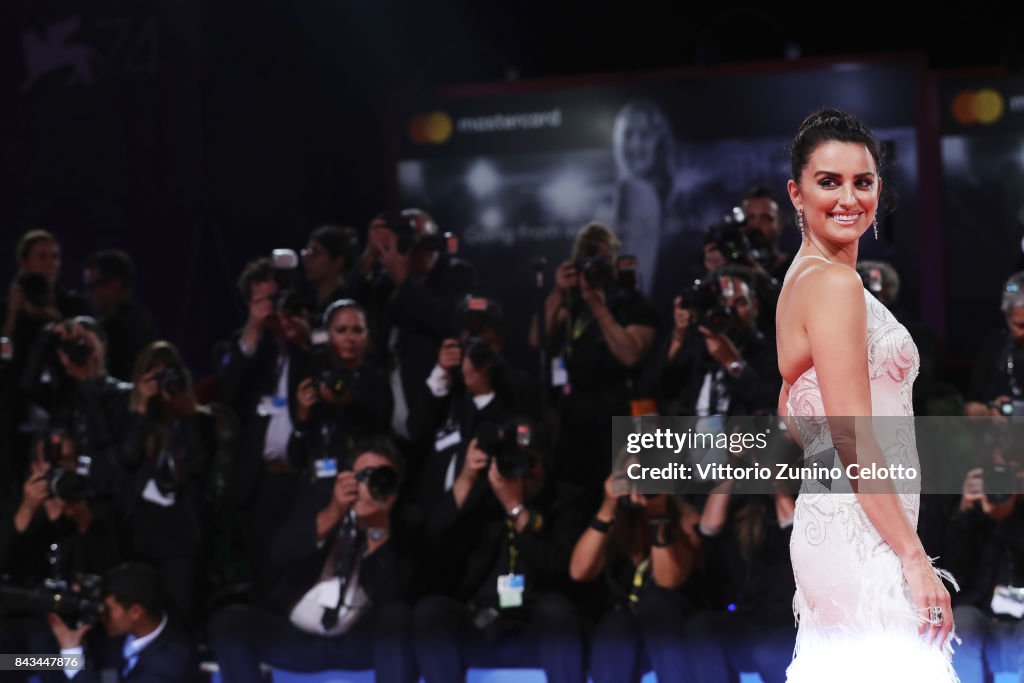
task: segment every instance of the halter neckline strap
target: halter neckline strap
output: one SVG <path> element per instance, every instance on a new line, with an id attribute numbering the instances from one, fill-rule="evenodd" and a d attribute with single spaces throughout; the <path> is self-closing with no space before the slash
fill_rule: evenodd
<path id="1" fill-rule="evenodd" d="M 792 262 L 791 265 L 795 264 L 800 261 L 805 259 L 812 258 L 818 259 L 826 262 L 827 263 L 833 263 L 832 261 L 822 256 L 811 254 L 806 255 L 795 258 Z"/>

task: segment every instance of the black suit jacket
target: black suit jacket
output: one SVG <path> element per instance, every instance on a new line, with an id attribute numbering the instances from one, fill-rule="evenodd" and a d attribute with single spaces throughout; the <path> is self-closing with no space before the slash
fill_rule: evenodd
<path id="1" fill-rule="evenodd" d="M 366 308 L 381 366 L 385 367 L 395 359 L 388 357 L 388 345 L 392 329 L 397 330 L 398 338 L 394 352 L 400 362 L 402 385 L 408 402 L 412 403 L 436 361 L 441 341 L 451 335 L 453 314 L 457 305 L 470 290 L 475 279 L 475 272 L 467 262 L 442 255 L 435 266 L 422 282 L 409 277 L 397 288 L 382 272 L 369 279 L 364 278 L 357 268 L 353 270 L 353 278 L 349 284 L 350 294 Z"/>
<path id="2" fill-rule="evenodd" d="M 737 345 L 746 366 L 738 378 L 724 372 L 723 381 L 730 400 L 728 411 L 729 415 L 754 415 L 774 412 L 781 380 L 777 367 L 776 350 L 769 341 L 758 333 L 753 333 Z M 669 338 L 661 351 L 660 394 L 663 414 L 676 415 L 696 415 L 696 406 L 706 372 L 722 367 L 708 354 L 703 336 L 695 329 L 690 329 L 679 353 L 670 361 L 666 360 Z"/>
<path id="3" fill-rule="evenodd" d="M 200 683 L 199 661 L 193 644 L 184 631 L 173 619 L 169 620 L 162 633 L 141 652 L 133 669 L 125 677 L 121 671 L 123 662 L 119 663 L 118 680 L 127 683 Z M 74 683 L 99 683 L 101 679 L 98 671 L 90 665 L 90 658 L 86 657 L 87 668 L 74 677 Z"/>
<path id="4" fill-rule="evenodd" d="M 267 598 L 270 608 L 285 614 L 318 582 L 339 529 L 340 523 L 331 529 L 325 538 L 325 542 L 318 546 L 316 539 L 316 527 L 317 515 L 327 504 L 333 494 L 334 477 L 305 482 L 296 496 L 289 518 L 271 544 L 271 559 L 281 571 L 281 577 Z M 392 526 L 390 539 L 363 561 L 359 582 L 373 604 L 380 605 L 400 599 L 404 594 L 407 583 L 407 572 L 399 558 L 398 544 L 401 532 Z"/>
<path id="5" fill-rule="evenodd" d="M 249 358 L 243 354 L 236 339 L 222 373 L 219 386 L 221 402 L 232 408 L 239 421 L 239 437 L 230 468 L 229 489 L 231 498 L 237 505 L 248 503 L 263 469 L 263 452 L 269 417 L 257 415 L 257 409 L 262 397 L 276 393 L 278 374 L 278 343 L 268 334 L 264 334 L 253 356 Z M 284 348 L 289 360 L 287 385 L 289 413 L 294 424 L 296 420 L 296 392 L 298 384 L 308 376 L 308 353 L 297 347 L 286 344 Z"/>

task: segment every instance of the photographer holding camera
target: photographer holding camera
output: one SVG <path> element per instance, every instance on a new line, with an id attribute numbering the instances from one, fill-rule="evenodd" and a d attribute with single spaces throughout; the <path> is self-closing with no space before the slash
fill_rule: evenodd
<path id="1" fill-rule="evenodd" d="M 48 323 L 89 313 L 87 302 L 74 294 L 68 292 L 57 283 L 61 265 L 60 246 L 54 235 L 44 230 L 30 230 L 20 237 L 15 252 L 18 273 L 9 288 L 3 306 L 3 326 L 0 330 L 0 435 L 5 436 L 0 441 L 0 487 L 15 486 L 27 463 L 25 456 L 29 444 L 27 438 L 19 427 L 29 414 L 28 403 L 18 389 L 29 356 L 42 330 Z"/>
<path id="2" fill-rule="evenodd" d="M 168 614 L 168 607 L 161 589 L 161 578 L 155 569 L 142 563 L 127 563 L 113 569 L 103 577 L 101 591 L 103 609 L 99 615 L 107 637 L 121 639 L 121 655 L 117 667 L 117 680 L 122 682 L 169 683 L 196 683 L 200 680 L 198 660 L 194 646 L 175 619 Z M 56 680 L 73 680 L 77 683 L 98 683 L 101 679 L 99 668 L 92 665 L 96 655 L 86 653 L 81 639 L 92 627 L 91 623 L 72 629 L 58 615 L 50 614 L 48 621 L 63 656 L 75 656 L 85 661 L 84 670 L 65 670 Z"/>
<path id="3" fill-rule="evenodd" d="M 705 552 L 705 571 L 712 580 L 710 608 L 695 613 L 684 631 L 682 642 L 687 680 L 729 680 L 740 671 L 757 671 L 765 683 L 785 683 L 785 670 L 792 658 L 796 632 L 793 623 L 792 603 L 795 587 L 789 549 L 795 505 L 794 496 L 781 488 L 772 494 L 752 494 L 734 480 L 725 480 L 706 497 L 698 528 L 701 544 Z"/>
<path id="4" fill-rule="evenodd" d="M 120 472 L 117 462 L 118 437 L 127 411 L 131 385 L 111 377 L 105 369 L 106 340 L 105 333 L 95 318 L 80 316 L 71 320 L 48 324 L 35 343 L 21 379 L 22 392 L 42 412 L 37 414 L 37 419 L 44 419 L 48 425 L 60 427 L 69 435 L 79 451 L 81 466 L 93 480 L 98 494 L 112 494 L 116 489 Z M 33 426 L 33 431 L 40 431 L 38 420 Z"/>
<path id="5" fill-rule="evenodd" d="M 367 359 L 370 346 L 369 332 L 365 314 L 361 306 L 351 299 L 341 299 L 332 303 L 323 314 L 323 323 L 328 333 L 328 343 L 311 362 L 312 374 L 298 384 L 296 419 L 288 447 L 288 459 L 295 468 L 306 471 L 313 467 L 315 477 L 328 476 L 334 471 L 325 459 L 333 459 L 343 470 L 350 463 L 354 444 L 360 437 L 388 432 L 392 406 L 391 388 L 386 375 Z"/>
<path id="6" fill-rule="evenodd" d="M 1024 338 L 1024 272 L 1019 272 L 1008 278 L 1002 290 L 1001 309 L 1007 325 L 990 333 L 983 345 L 975 361 L 966 398 L 965 414 L 971 416 L 997 416 L 1024 415 Z"/>
<path id="7" fill-rule="evenodd" d="M 757 328 L 758 305 L 752 272 L 741 266 L 723 266 L 673 301 L 674 327 L 663 354 L 660 391 L 666 414 L 705 416 L 712 415 L 750 415 L 772 413 L 775 401 L 774 391 L 779 382 L 775 350 Z"/>
<path id="8" fill-rule="evenodd" d="M 466 261 L 449 256 L 445 237 L 429 214 L 419 209 L 407 209 L 400 212 L 389 211 L 377 215 L 370 224 L 366 246 L 358 268 L 354 269 L 349 284 L 352 297 L 364 306 L 372 329 L 372 337 L 381 341 L 378 357 L 389 366 L 394 403 L 391 425 L 394 433 L 405 441 L 411 440 L 407 422 L 410 410 L 423 382 L 429 374 L 441 342 L 448 335 L 453 310 L 473 285 L 476 271 Z"/>
<path id="9" fill-rule="evenodd" d="M 127 535 L 132 556 L 158 567 L 163 581 L 164 591 L 170 602 L 187 623 L 191 621 L 195 607 L 194 589 L 203 523 L 204 478 L 216 449 L 216 421 L 209 409 L 198 404 L 192 390 L 191 378 L 176 348 L 169 342 L 157 341 L 144 348 L 136 360 L 131 408 L 125 421 L 120 451 L 120 463 L 125 474 L 125 484 L 121 489 L 120 507 L 128 521 Z"/>
<path id="10" fill-rule="evenodd" d="M 248 315 L 224 362 L 219 383 L 220 401 L 231 408 L 239 420 L 239 436 L 230 466 L 228 489 L 231 500 L 243 510 L 246 547 L 259 590 L 267 589 L 275 575 L 268 556 L 266 536 L 275 534 L 292 502 L 299 475 L 287 458 L 288 443 L 298 414 L 297 387 L 301 380 L 309 376 L 307 368 L 310 331 L 306 312 L 291 291 L 281 289 L 282 273 L 269 258 L 261 258 L 248 264 L 239 279 L 238 288 L 247 306 Z"/>
<path id="11" fill-rule="evenodd" d="M 463 471 L 467 479 L 484 480 L 498 506 L 492 514 L 474 510 L 452 489 L 457 515 L 456 528 L 473 535 L 466 541 L 471 553 L 461 562 L 460 582 L 450 596 L 432 595 L 417 603 L 414 616 L 414 644 L 421 673 L 426 683 L 447 683 L 464 679 L 466 668 L 475 666 L 542 667 L 551 681 L 581 683 L 585 680 L 581 626 L 574 606 L 564 595 L 571 546 L 585 524 L 580 491 L 576 487 L 549 479 L 537 435 L 528 419 L 512 419 L 483 432 L 468 445 Z M 435 554 L 441 556 L 448 550 L 442 545 Z"/>
<path id="12" fill-rule="evenodd" d="M 417 504 L 424 527 L 423 543 L 434 548 L 441 543 L 445 549 L 421 576 L 424 589 L 450 592 L 458 581 L 466 559 L 472 549 L 470 545 L 483 522 L 483 516 L 465 513 L 485 510 L 489 504 L 495 512 L 494 500 L 487 495 L 487 482 L 480 474 L 479 463 L 471 463 L 468 453 L 482 429 L 501 423 L 512 414 L 512 397 L 504 382 L 504 361 L 494 349 L 480 338 L 468 338 L 460 342 L 450 338 L 443 342 L 435 367 L 409 421 L 415 439 L 433 436 L 433 450 L 425 461 L 417 489 Z"/>
<path id="13" fill-rule="evenodd" d="M 349 273 L 356 264 L 359 254 L 358 249 L 359 243 L 358 236 L 354 228 L 325 225 L 314 230 L 310 235 L 306 247 L 301 251 L 302 267 L 309 288 L 307 306 L 310 312 L 310 323 L 315 326 L 321 324 L 324 312 L 332 302 L 346 298 L 348 293 L 346 281 Z"/>
<path id="14" fill-rule="evenodd" d="M 959 507 L 947 524 L 944 561 L 950 572 L 954 572 L 961 589 L 953 598 L 957 633 L 964 641 L 954 651 L 953 664 L 962 683 L 980 683 L 985 680 L 985 666 L 991 671 L 1012 671 L 1024 677 L 1024 533 L 1024 507 L 1020 493 L 1020 473 L 1015 466 L 1002 460 L 1002 447 L 997 446 L 988 465 L 967 471 Z"/>
<path id="15" fill-rule="evenodd" d="M 5 318 L 1 336 L 12 339 L 15 357 L 25 357 L 36 336 L 46 323 L 89 313 L 89 308 L 84 299 L 63 289 L 57 281 L 61 264 L 60 244 L 52 233 L 38 229 L 29 231 L 21 236 L 16 249 L 18 274 L 9 289 L 5 307 Z"/>
<path id="16" fill-rule="evenodd" d="M 105 331 L 108 340 L 106 361 L 109 372 L 115 377 L 125 379 L 131 376 L 136 356 L 145 346 L 158 338 L 156 326 L 150 314 L 134 296 L 136 269 L 131 257 L 123 251 L 115 249 L 105 249 L 93 253 L 86 260 L 83 267 L 83 289 Z"/>
<path id="17" fill-rule="evenodd" d="M 60 581 L 69 586 L 84 575 L 101 574 L 115 565 L 118 559 L 118 544 L 113 521 L 108 506 L 96 503 L 89 479 L 78 473 L 77 449 L 67 436 L 55 432 L 37 437 L 33 449 L 33 456 L 20 499 L 3 505 L 3 519 L 0 528 L 0 574 L 8 579 L 0 591 L 0 652 L 54 653 L 58 649 L 43 614 L 31 604 L 18 599 L 12 601 L 7 586 L 13 587 L 13 593 L 24 595 L 28 590 L 46 591 L 44 584 L 47 580 Z"/>
<path id="18" fill-rule="evenodd" d="M 401 602 L 407 582 L 391 518 L 405 463 L 389 439 L 375 436 L 355 446 L 353 467 L 331 477 L 304 481 L 285 525 L 269 545 L 276 563 L 283 568 L 281 577 L 266 601 L 259 605 L 234 605 L 216 612 L 209 624 L 210 640 L 225 683 L 247 683 L 260 680 L 260 662 L 291 671 L 311 672 L 339 668 L 354 669 L 373 668 L 379 683 L 411 683 L 416 680 L 409 633 L 410 608 Z"/>
<path id="19" fill-rule="evenodd" d="M 616 262 L 621 245 L 613 230 L 598 223 L 590 223 L 577 233 L 571 259 L 560 264 L 555 274 L 555 285 L 545 302 L 545 327 L 549 341 L 561 342 L 560 355 L 552 361 L 554 366 L 565 370 L 553 373 L 553 385 L 562 389 L 560 410 L 562 443 L 558 447 L 560 471 L 559 476 L 583 483 L 595 491 L 608 474 L 608 459 L 602 456 L 611 441 L 611 416 L 630 414 L 631 392 L 637 369 L 652 347 L 658 317 L 649 301 L 637 290 L 619 285 Z M 531 344 L 540 345 L 535 321 L 531 334 Z"/>
<path id="20" fill-rule="evenodd" d="M 604 580 L 606 610 L 600 616 L 592 636 L 590 675 L 595 683 L 614 683 L 637 680 L 644 671 L 654 668 L 659 682 L 680 681 L 684 665 L 680 655 L 679 637 L 690 610 L 679 590 L 693 571 L 696 558 L 696 547 L 684 529 L 683 512 L 692 512 L 688 507 L 684 508 L 677 497 L 663 494 L 647 495 L 631 491 L 623 472 L 615 472 L 606 480 L 601 505 L 587 528 L 576 543 L 569 566 L 570 577 L 577 582 L 592 583 L 602 576 Z"/>

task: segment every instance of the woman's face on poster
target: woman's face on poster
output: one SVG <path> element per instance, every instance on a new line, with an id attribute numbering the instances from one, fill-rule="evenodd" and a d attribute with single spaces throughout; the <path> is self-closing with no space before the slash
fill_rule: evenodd
<path id="1" fill-rule="evenodd" d="M 658 161 L 658 151 L 661 135 L 654 123 L 649 113 L 642 111 L 633 111 L 627 116 L 622 140 L 624 161 L 631 174 L 637 176 L 648 176 L 652 174 Z"/>

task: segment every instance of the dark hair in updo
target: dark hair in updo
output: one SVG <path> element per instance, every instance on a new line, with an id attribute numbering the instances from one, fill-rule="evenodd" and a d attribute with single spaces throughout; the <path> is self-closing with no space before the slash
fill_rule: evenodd
<path id="1" fill-rule="evenodd" d="M 793 180 L 799 183 L 800 176 L 810 157 L 819 146 L 828 142 L 838 142 L 864 144 L 872 156 L 879 171 L 882 167 L 882 156 L 881 145 L 865 124 L 852 114 L 834 109 L 823 109 L 810 114 L 802 123 L 793 141 L 791 148 L 791 171 Z"/>

